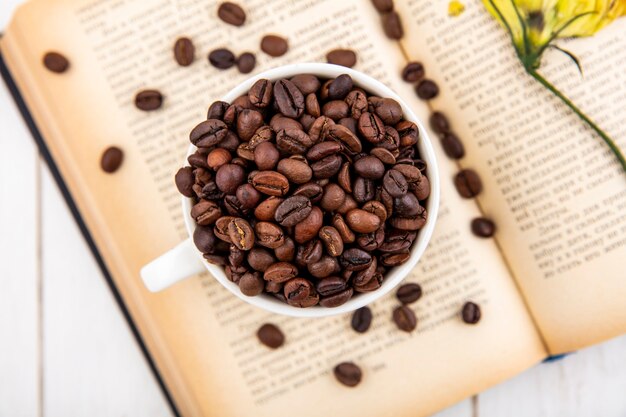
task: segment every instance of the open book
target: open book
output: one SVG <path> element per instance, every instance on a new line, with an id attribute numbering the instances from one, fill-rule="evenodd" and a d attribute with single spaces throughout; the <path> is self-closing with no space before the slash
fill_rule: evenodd
<path id="1" fill-rule="evenodd" d="M 384 36 L 377 13 L 368 0 L 273 1 L 251 0 L 243 3 L 249 19 L 241 29 L 217 21 L 215 1 L 32 1 L 19 9 L 0 43 L 2 56 L 60 174 L 179 412 L 185 416 L 275 416 L 294 409 L 299 416 L 425 416 L 527 369 L 549 355 L 571 351 L 626 332 L 626 178 L 603 143 L 569 111 L 523 73 L 505 34 L 477 0 L 468 0 L 463 15 L 448 18 L 446 2 L 396 1 L 406 34 L 399 43 Z M 273 316 L 239 301 L 206 274 L 182 282 L 156 295 L 145 290 L 139 276 L 139 268 L 186 237 L 173 175 L 182 164 L 189 130 L 204 116 L 208 105 L 248 76 L 211 68 L 205 58 L 209 50 L 223 45 L 239 52 L 258 51 L 256 72 L 286 63 L 323 60 L 328 50 L 348 46 L 359 53 L 356 68 L 384 82 L 403 97 L 423 121 L 433 108 L 447 114 L 468 152 L 458 165 L 446 158 L 433 132 L 442 178 L 441 213 L 431 245 L 409 279 L 422 285 L 425 295 L 416 305 L 418 330 L 408 335 L 393 328 L 390 313 L 397 301 L 391 295 L 373 305 L 374 326 L 364 335 L 351 331 L 348 316 L 310 320 Z M 626 21 L 618 21 L 593 39 L 575 40 L 566 46 L 582 58 L 586 73 L 583 80 L 566 60 L 550 53 L 545 73 L 626 148 Z M 418 101 L 412 87 L 400 80 L 399 72 L 408 60 L 420 60 L 443 91 L 431 104 Z M 481 175 L 485 189 L 477 200 L 464 200 L 457 195 L 451 179 L 460 168 L 471 167 Z M 332 366 L 343 360 L 357 361 L 365 373 L 362 383 L 352 390 L 340 385 L 332 378 Z M 283 348 L 272 352 L 255 341 L 255 330 L 264 322 L 278 323 L 288 338 Z M 194 40 L 199 57 L 189 68 L 178 67 L 172 57 L 172 42 L 182 34 Z M 164 107 L 148 114 L 132 106 L 136 90 L 155 87 L 166 94 Z M 289 38 L 290 51 L 281 58 L 271 58 L 259 51 L 260 36 L 271 31 Z M 106 175 L 98 167 L 102 151 L 110 145 L 119 145 L 127 155 L 120 171 Z M 56 49 L 68 56 L 72 67 L 63 75 L 49 73 L 41 63 L 43 54 Z M 470 221 L 483 213 L 499 226 L 495 239 L 480 239 L 470 234 Z M 481 304 L 484 317 L 477 326 L 467 326 L 457 316 L 462 304 L 469 299 Z"/>

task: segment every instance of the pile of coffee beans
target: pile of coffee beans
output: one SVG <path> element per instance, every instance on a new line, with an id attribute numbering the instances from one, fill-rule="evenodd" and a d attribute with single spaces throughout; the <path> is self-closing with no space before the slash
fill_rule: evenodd
<path id="1" fill-rule="evenodd" d="M 195 244 L 209 262 L 224 266 L 227 277 L 238 285 L 243 294 L 250 296 L 266 293 L 296 307 L 336 307 L 346 302 L 356 293 L 373 291 L 379 288 L 388 270 L 405 262 L 419 230 L 426 222 L 427 214 L 424 204 L 430 193 L 429 179 L 424 175 L 426 167 L 418 153 L 419 130 L 414 123 L 403 119 L 402 109 L 394 99 L 373 96 L 355 86 L 347 73 L 326 81 L 308 73 L 286 79 L 257 81 L 248 92 L 230 104 L 218 100 L 210 106 L 207 120 L 200 123 L 190 132 L 190 141 L 199 148 L 188 160 L 190 166 L 181 168 L 174 179 L 181 194 L 196 200 L 190 213 L 198 225 L 194 235 Z"/>

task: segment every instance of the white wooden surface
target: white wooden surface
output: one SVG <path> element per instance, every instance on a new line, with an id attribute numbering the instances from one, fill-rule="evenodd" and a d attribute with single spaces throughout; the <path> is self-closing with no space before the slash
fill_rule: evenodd
<path id="1" fill-rule="evenodd" d="M 52 417 L 93 416 L 172 416 L 150 371 L 71 216 L 45 164 L 41 159 L 4 85 L 0 82 L 0 417 L 41 416 Z M 560 361 L 538 366 L 471 399 L 438 413 L 436 417 L 466 417 L 587 416 L 626 417 L 626 335 L 603 344 L 573 354 Z M 1 0 L 0 5 L 0 29 L 5 27 L 18 0 Z"/>

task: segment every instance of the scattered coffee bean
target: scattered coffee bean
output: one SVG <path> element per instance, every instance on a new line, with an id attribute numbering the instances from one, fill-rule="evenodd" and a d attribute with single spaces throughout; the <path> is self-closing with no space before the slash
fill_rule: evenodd
<path id="1" fill-rule="evenodd" d="M 286 39 L 282 37 L 275 35 L 265 35 L 261 41 L 260 47 L 262 51 L 269 55 L 273 57 L 279 57 L 285 54 L 288 50 L 288 43 Z"/>
<path id="2" fill-rule="evenodd" d="M 451 132 L 443 134 L 441 138 L 441 143 L 445 153 L 449 158 L 454 159 L 461 159 L 465 154 L 465 150 L 463 144 L 455 134 Z"/>
<path id="3" fill-rule="evenodd" d="M 475 324 L 479 322 L 481 318 L 481 312 L 480 307 L 476 304 L 472 302 L 467 302 L 463 305 L 461 314 L 464 322 L 468 324 Z"/>
<path id="4" fill-rule="evenodd" d="M 493 236 L 496 230 L 496 224 L 491 220 L 483 217 L 479 217 L 472 220 L 471 225 L 471 229 L 474 234 L 479 237 L 487 238 Z"/>
<path id="5" fill-rule="evenodd" d="M 422 79 L 424 80 L 420 81 L 416 87 L 416 92 L 419 98 L 423 100 L 430 100 L 436 97 L 439 93 L 439 88 L 435 82 L 431 80 L 427 79 Z"/>
<path id="6" fill-rule="evenodd" d="M 339 65 L 351 68 L 356 64 L 357 59 L 357 55 L 353 50 L 349 49 L 335 49 L 327 53 L 326 58 L 328 63 Z"/>
<path id="7" fill-rule="evenodd" d="M 339 364 L 335 367 L 333 371 L 336 379 L 341 383 L 346 386 L 350 387 L 354 387 L 359 384 L 362 378 L 362 374 L 361 370 L 358 366 L 351 362 L 344 362 Z"/>
<path id="8" fill-rule="evenodd" d="M 419 62 L 413 61 L 406 64 L 402 71 L 402 77 L 404 81 L 412 83 L 420 80 L 424 78 L 425 70 L 423 64 Z"/>
<path id="9" fill-rule="evenodd" d="M 372 320 L 372 313 L 369 307 L 365 306 L 358 309 L 354 311 L 351 321 L 351 325 L 354 330 L 359 333 L 365 333 L 369 328 L 371 324 Z"/>
<path id="10" fill-rule="evenodd" d="M 450 132 L 450 124 L 447 118 L 443 113 L 435 111 L 431 115 L 429 119 L 429 123 L 431 128 L 437 133 L 441 135 Z"/>
<path id="11" fill-rule="evenodd" d="M 388 38 L 398 40 L 402 38 L 404 34 L 401 20 L 399 14 L 395 11 L 392 10 L 381 15 L 381 19 L 383 27 L 384 32 Z"/>
<path id="12" fill-rule="evenodd" d="M 155 110 L 161 107 L 163 100 L 163 96 L 159 91 L 155 90 L 144 90 L 137 93 L 135 97 L 135 106 L 139 109 L 144 111 L 148 111 Z"/>
<path id="13" fill-rule="evenodd" d="M 482 182 L 479 176 L 474 170 L 470 169 L 462 169 L 454 178 L 454 183 L 457 190 L 460 195 L 465 198 L 471 198 L 477 196 L 482 190 Z"/>
<path id="14" fill-rule="evenodd" d="M 256 65 L 256 59 L 255 55 L 249 52 L 245 52 L 240 54 L 236 61 L 239 72 L 243 74 L 247 74 L 253 71 Z"/>
<path id="15" fill-rule="evenodd" d="M 394 9 L 394 5 L 393 0 L 372 0 L 372 3 L 379 13 L 386 13 L 391 11 Z"/>
<path id="16" fill-rule="evenodd" d="M 407 332 L 411 332 L 415 329 L 417 324 L 417 320 L 415 315 L 413 311 L 406 305 L 402 305 L 393 310 L 393 320 L 398 328 L 403 331 Z"/>
<path id="17" fill-rule="evenodd" d="M 63 73 L 68 69 L 70 64 L 68 59 L 63 55 L 57 52 L 47 52 L 43 58 L 43 63 L 46 68 L 50 71 L 56 73 Z"/>
<path id="18" fill-rule="evenodd" d="M 265 345 L 270 348 L 275 349 L 283 345 L 285 340 L 284 334 L 282 332 L 276 325 L 270 323 L 266 323 L 259 328 L 257 332 L 257 337 L 261 343 Z"/>
<path id="19" fill-rule="evenodd" d="M 174 45 L 173 51 L 175 60 L 179 65 L 184 67 L 192 64 L 194 60 L 195 54 L 195 48 L 193 43 L 188 37 L 182 37 L 177 39 Z"/>
<path id="20" fill-rule="evenodd" d="M 396 297 L 403 305 L 410 304 L 420 299 L 422 295 L 422 289 L 420 285 L 416 283 L 407 283 L 399 287 L 396 293 Z"/>
<path id="21" fill-rule="evenodd" d="M 219 5 L 217 13 L 219 18 L 224 22 L 231 25 L 236 26 L 241 26 L 245 23 L 246 15 L 243 9 L 239 5 L 232 2 L 224 2 Z"/>
<path id="22" fill-rule="evenodd" d="M 115 146 L 111 146 L 104 151 L 101 158 L 100 164 L 103 171 L 108 173 L 112 173 L 118 170 L 122 163 L 123 159 L 123 151 L 119 148 Z M 188 184 L 181 184 L 187 193 L 187 188 Z M 188 177 L 184 180 L 187 181 Z"/>
<path id="23" fill-rule="evenodd" d="M 223 70 L 228 69 L 235 65 L 236 61 L 235 55 L 229 50 L 225 48 L 221 48 L 213 50 L 209 53 L 208 58 L 210 64 L 216 68 Z"/>

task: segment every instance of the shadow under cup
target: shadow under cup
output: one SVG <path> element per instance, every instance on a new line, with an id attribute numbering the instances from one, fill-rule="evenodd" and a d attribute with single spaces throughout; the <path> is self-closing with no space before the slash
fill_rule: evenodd
<path id="1" fill-rule="evenodd" d="M 371 292 L 355 294 L 350 300 L 340 306 L 331 308 L 318 305 L 307 308 L 302 308 L 291 306 L 265 293 L 252 297 L 245 296 L 239 289 L 238 285 L 227 279 L 223 267 L 208 263 L 197 249 L 193 248 L 207 270 L 230 292 L 244 301 L 274 313 L 298 317 L 323 317 L 350 312 L 375 301 L 388 293 L 409 275 L 423 254 L 431 238 L 437 217 L 440 194 L 440 186 L 437 164 L 430 139 L 423 125 L 403 100 L 388 87 L 380 82 L 360 72 L 337 65 L 317 63 L 303 63 L 278 67 L 261 73 L 248 79 L 234 88 L 221 99 L 229 103 L 247 92 L 258 79 L 268 79 L 273 81 L 284 78 L 289 78 L 298 74 L 313 74 L 321 78 L 335 78 L 343 73 L 351 76 L 356 87 L 360 87 L 372 94 L 395 99 L 402 107 L 404 119 L 414 122 L 418 126 L 419 132 L 418 149 L 421 157 L 427 164 L 427 176 L 431 186 L 431 192 L 426 204 L 428 215 L 425 226 L 420 230 L 411 248 L 410 257 L 405 263 L 392 269 L 386 273 L 380 288 Z M 182 197 L 182 205 L 183 215 L 189 236 L 193 236 L 196 225 L 190 214 L 193 203 L 192 198 Z M 186 158 L 198 149 L 192 144 L 188 149 L 184 165 L 188 165 Z"/>

